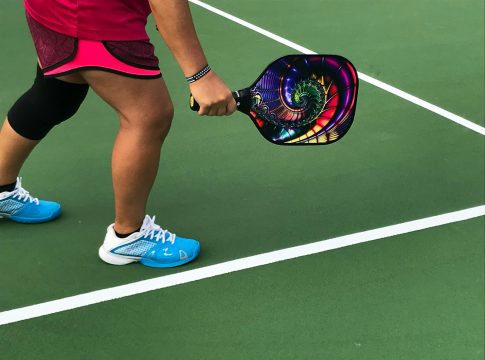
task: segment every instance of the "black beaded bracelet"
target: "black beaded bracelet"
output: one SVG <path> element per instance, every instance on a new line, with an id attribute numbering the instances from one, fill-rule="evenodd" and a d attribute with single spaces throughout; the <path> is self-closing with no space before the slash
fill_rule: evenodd
<path id="1" fill-rule="evenodd" d="M 207 74 L 211 69 L 209 65 L 207 65 L 199 71 L 193 75 L 185 78 L 186 79 L 188 83 L 192 83 L 198 80 Z"/>

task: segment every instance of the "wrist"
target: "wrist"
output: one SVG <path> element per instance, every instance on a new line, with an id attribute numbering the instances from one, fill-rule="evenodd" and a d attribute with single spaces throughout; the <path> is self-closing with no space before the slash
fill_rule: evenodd
<path id="1" fill-rule="evenodd" d="M 199 80 L 205 76 L 211 71 L 211 67 L 207 64 L 197 72 L 190 76 L 186 76 L 185 78 L 188 83 L 191 84 Z"/>

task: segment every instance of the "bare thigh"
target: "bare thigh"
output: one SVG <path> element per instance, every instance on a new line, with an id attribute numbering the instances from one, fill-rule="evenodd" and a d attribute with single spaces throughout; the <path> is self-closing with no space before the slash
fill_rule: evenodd
<path id="1" fill-rule="evenodd" d="M 153 122 L 162 121 L 166 118 L 170 118 L 173 111 L 173 107 L 168 90 L 162 78 L 152 79 L 145 79 L 133 78 L 98 70 L 86 70 L 79 73 L 82 77 L 99 96 L 117 111 L 122 122 L 134 125 L 144 125 L 139 122 Z M 132 124 L 136 122 L 139 124 Z"/>
<path id="2" fill-rule="evenodd" d="M 74 74 L 70 74 L 56 77 L 56 79 L 66 82 L 70 83 L 79 84 L 86 84 L 86 82 L 83 77 L 80 74 L 76 73 L 72 73 Z"/>

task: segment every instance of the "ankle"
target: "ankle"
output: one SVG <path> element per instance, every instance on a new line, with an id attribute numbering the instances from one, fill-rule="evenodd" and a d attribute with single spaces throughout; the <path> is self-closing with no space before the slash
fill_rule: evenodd
<path id="1" fill-rule="evenodd" d="M 1 174 L 3 175 L 1 176 L 0 177 L 0 185 L 10 184 L 13 183 L 17 182 L 18 176 L 14 175 Z"/>
<path id="2" fill-rule="evenodd" d="M 17 183 L 15 180 L 15 182 L 7 183 L 0 183 L 0 193 L 5 192 L 11 192 L 16 189 L 15 188 Z"/>
<path id="3" fill-rule="evenodd" d="M 139 227 L 137 230 L 126 233 L 121 233 L 117 232 L 114 228 L 115 235 L 119 238 L 124 238 L 128 237 L 134 233 L 139 231 L 140 229 Z"/>
<path id="4" fill-rule="evenodd" d="M 141 223 L 137 225 L 135 224 L 120 224 L 115 222 L 114 226 L 114 230 L 117 236 L 121 237 L 122 236 L 128 236 L 135 232 L 139 231 L 141 228 Z"/>

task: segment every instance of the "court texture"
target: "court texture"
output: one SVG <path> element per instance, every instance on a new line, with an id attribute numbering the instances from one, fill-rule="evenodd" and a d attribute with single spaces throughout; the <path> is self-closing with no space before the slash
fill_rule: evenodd
<path id="1" fill-rule="evenodd" d="M 300 359 L 471 360 L 484 358 L 484 3 L 478 0 L 269 1 L 192 0 L 191 7 L 198 32 L 211 65 L 234 90 L 248 86 L 271 61 L 286 54 L 315 53 L 344 55 L 354 63 L 360 76 L 359 100 L 354 125 L 343 140 L 328 146 L 287 147 L 273 145 L 263 139 L 249 119 L 240 113 L 228 118 L 199 118 L 188 109 L 188 89 L 182 74 L 150 22 L 149 27 L 176 110 L 172 131 L 164 146 L 160 172 L 150 198 L 149 213 L 171 231 L 201 240 L 202 252 L 197 261 L 177 269 L 153 269 L 136 264 L 120 267 L 103 264 L 96 253 L 113 216 L 109 157 L 118 125 L 114 112 L 91 92 L 76 117 L 53 131 L 30 157 L 21 174 L 24 186 L 36 196 L 61 202 L 65 213 L 57 222 L 32 226 L 0 221 L 0 359 L 27 359 Z M 0 1 L 0 111 L 2 115 L 33 80 L 36 59 L 19 0 Z"/>

